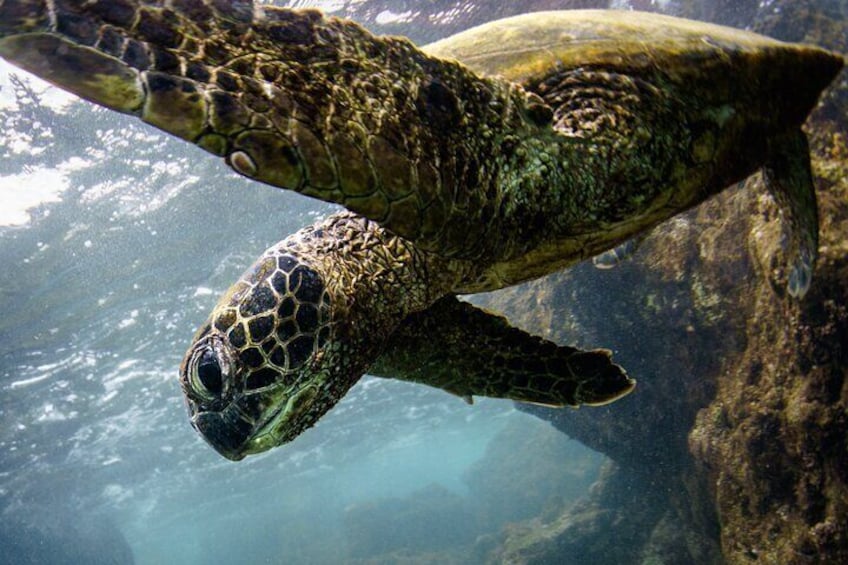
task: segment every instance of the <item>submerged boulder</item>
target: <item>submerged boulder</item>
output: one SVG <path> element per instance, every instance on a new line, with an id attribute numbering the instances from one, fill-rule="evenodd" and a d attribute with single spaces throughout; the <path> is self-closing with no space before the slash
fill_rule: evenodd
<path id="1" fill-rule="evenodd" d="M 483 455 L 464 472 L 463 479 L 468 488 L 468 501 L 481 530 L 487 532 L 496 531 L 506 522 L 515 522 L 538 516 L 543 520 L 549 519 L 581 497 L 596 480 L 604 457 L 577 442 L 566 438 L 550 425 L 527 418 L 513 419 L 489 443 Z"/>
<path id="2" fill-rule="evenodd" d="M 18 565 L 131 565 L 135 562 L 132 550 L 120 530 L 108 520 L 81 516 L 69 509 L 27 506 L 4 511 L 0 520 L 0 562 Z"/>
<path id="3" fill-rule="evenodd" d="M 470 543 L 478 533 L 477 525 L 463 497 L 438 484 L 431 484 L 405 497 L 387 498 L 358 503 L 347 508 L 344 514 L 344 526 L 348 543 L 348 555 L 355 559 L 389 555 L 400 551 L 410 554 L 423 554 L 440 551 Z"/>
<path id="4" fill-rule="evenodd" d="M 564 508 L 570 507 L 597 478 L 603 457 L 561 434 L 548 424 L 525 417 L 511 419 L 502 430 L 491 439 L 481 457 L 467 469 L 463 477 L 468 492 L 458 494 L 439 484 L 432 484 L 406 495 L 359 502 L 348 507 L 343 517 L 348 563 L 467 563 L 484 561 L 488 553 L 497 547 L 497 532 L 507 523 L 537 516 L 543 522 L 556 519 Z"/>

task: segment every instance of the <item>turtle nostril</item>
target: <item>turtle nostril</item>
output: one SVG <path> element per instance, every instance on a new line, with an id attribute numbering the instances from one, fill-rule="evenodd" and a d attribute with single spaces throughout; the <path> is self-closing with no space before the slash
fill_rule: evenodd
<path id="1" fill-rule="evenodd" d="M 217 357 L 213 351 L 209 350 L 204 352 L 199 361 L 197 369 L 197 375 L 201 385 L 210 393 L 217 396 L 222 392 L 223 386 L 223 378 L 220 366 Z"/>

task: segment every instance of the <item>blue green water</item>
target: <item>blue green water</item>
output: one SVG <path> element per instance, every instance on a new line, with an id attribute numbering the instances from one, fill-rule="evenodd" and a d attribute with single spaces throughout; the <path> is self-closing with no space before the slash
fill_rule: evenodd
<path id="1" fill-rule="evenodd" d="M 444 552 L 472 562 L 475 540 L 508 522 L 537 515 L 545 496 L 555 496 L 564 505 L 587 490 L 602 458 L 503 401 L 478 401 L 473 407 L 443 392 L 409 384 L 366 377 L 321 423 L 291 444 L 236 464 L 222 459 L 190 428 L 177 380 L 177 367 L 194 331 L 222 293 L 264 248 L 335 208 L 246 181 L 203 152 L 129 119 L 75 101 L 55 107 L 56 94 L 20 75 L 41 96 L 37 103 L 21 93 L 4 73 L 4 120 L 0 165 L 4 225 L 0 227 L 0 495 L 0 563 L 341 563 L 403 553 Z M 563 469 L 544 485 L 521 483 L 540 468 Z M 506 441 L 517 459 L 507 461 L 486 452 Z M 510 488 L 496 487 L 509 472 Z"/>

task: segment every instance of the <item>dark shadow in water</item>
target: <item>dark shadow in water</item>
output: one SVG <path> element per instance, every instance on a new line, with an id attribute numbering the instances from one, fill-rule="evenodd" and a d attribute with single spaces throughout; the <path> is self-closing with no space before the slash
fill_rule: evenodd
<path id="1" fill-rule="evenodd" d="M 81 516 L 66 507 L 36 507 L 28 506 L 4 512 L 0 521 L 0 563 L 12 565 L 130 565 L 135 562 L 132 550 L 123 535 L 114 524 L 104 518 L 89 518 Z"/>

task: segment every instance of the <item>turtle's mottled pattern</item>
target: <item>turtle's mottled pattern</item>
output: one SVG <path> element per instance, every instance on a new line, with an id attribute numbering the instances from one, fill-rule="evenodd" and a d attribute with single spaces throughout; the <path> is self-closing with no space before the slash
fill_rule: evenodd
<path id="1" fill-rule="evenodd" d="M 639 12 L 585 11 L 535 13 L 493 22 L 419 49 L 405 39 L 373 36 L 358 25 L 314 11 L 255 6 L 249 1 L 195 0 L 0 0 L 0 56 L 94 102 L 129 113 L 206 149 L 247 177 L 344 205 L 348 210 L 293 235 L 267 251 L 221 300 L 186 355 L 180 375 L 194 426 L 224 456 L 235 460 L 291 440 L 333 406 L 364 372 L 434 385 L 466 398 L 481 394 L 552 405 L 605 404 L 629 392 L 635 384 L 603 349 L 587 352 L 550 343 L 510 327 L 505 320 L 458 301 L 454 294 L 492 290 L 543 275 L 614 248 L 624 251 L 626 242 L 761 169 L 786 219 L 790 294 L 800 298 L 808 289 L 816 256 L 818 220 L 805 136 L 800 128 L 821 92 L 843 65 L 843 58 L 814 47 L 784 43 L 740 30 Z"/>
<path id="2" fill-rule="evenodd" d="M 445 260 L 419 251 L 409 241 L 393 235 L 369 220 L 350 213 L 340 213 L 287 238 L 265 252 L 249 270 L 223 295 L 207 323 L 197 333 L 194 346 L 184 362 L 184 392 L 199 409 L 194 425 L 222 451 L 239 449 L 254 427 L 266 427 L 265 432 L 254 436 L 240 455 L 266 449 L 271 445 L 295 437 L 337 402 L 372 363 L 399 323 L 411 312 L 424 309 L 449 288 L 452 276 L 445 276 L 441 285 L 428 272 L 449 274 Z M 296 398 L 304 410 L 278 413 L 273 407 L 289 405 Z M 232 421 L 251 423 L 239 425 L 244 434 L 233 431 Z M 204 355 L 212 367 L 221 358 L 214 370 L 204 371 Z"/>
<path id="3" fill-rule="evenodd" d="M 408 316 L 390 339 L 382 354 L 369 369 L 370 374 L 390 378 L 400 373 L 405 380 L 436 386 L 470 401 L 474 395 L 517 400 L 552 406 L 604 405 L 620 397 L 624 389 L 629 391 L 633 383 L 622 378 L 621 369 L 610 361 L 611 354 L 608 350 L 582 351 L 574 348 L 560 346 L 510 326 L 506 319 L 483 311 L 453 297 L 444 297 L 425 310 Z"/>
<path id="4" fill-rule="evenodd" d="M 7 11 L 32 4 L 39 14 L 48 12 L 36 3 L 12 2 L 0 16 L 9 29 L 58 32 L 35 36 L 15 36 L 5 41 L 5 55 L 33 71 L 67 83 L 73 74 L 71 90 L 120 111 L 132 113 L 152 124 L 226 158 L 233 168 L 248 177 L 343 205 L 410 239 L 424 241 L 444 255 L 473 257 L 496 254 L 493 227 L 501 206 L 514 206 L 513 197 L 497 177 L 504 164 L 520 157 L 521 144 L 543 133 L 526 113 L 541 100 L 511 83 L 476 77 L 459 65 L 431 59 L 403 38 L 376 38 L 351 21 L 324 17 L 320 12 L 253 7 L 248 3 L 183 1 L 138 3 L 129 0 L 86 2 L 56 1 L 50 14 L 24 26 Z M 67 50 L 59 59 L 42 60 L 41 52 Z M 481 227 L 472 231 L 462 228 L 469 223 Z"/>

